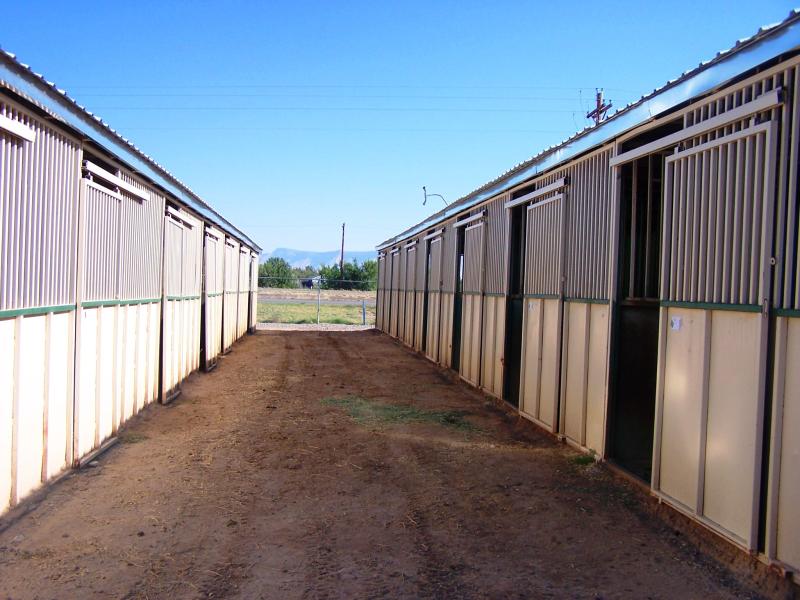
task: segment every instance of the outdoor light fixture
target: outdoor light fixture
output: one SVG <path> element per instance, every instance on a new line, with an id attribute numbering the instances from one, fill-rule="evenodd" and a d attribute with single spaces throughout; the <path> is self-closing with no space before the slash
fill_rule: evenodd
<path id="1" fill-rule="evenodd" d="M 424 198 L 423 205 L 426 205 L 428 196 L 436 196 L 440 198 L 444 203 L 447 207 L 448 204 L 442 195 L 438 194 L 430 193 L 432 194 L 427 193 L 426 188 L 426 186 L 422 186 L 422 187 L 424 194 Z"/>

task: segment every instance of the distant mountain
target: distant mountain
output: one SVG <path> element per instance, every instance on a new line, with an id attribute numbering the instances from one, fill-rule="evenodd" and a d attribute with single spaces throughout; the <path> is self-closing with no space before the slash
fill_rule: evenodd
<path id="1" fill-rule="evenodd" d="M 285 248 L 276 248 L 273 252 L 261 253 L 260 262 L 264 262 L 268 259 L 274 257 L 284 258 L 292 267 L 301 268 L 307 266 L 318 267 L 321 265 L 326 265 L 338 264 L 340 254 L 339 250 L 319 252 L 300 250 Z M 377 256 L 375 251 L 351 251 L 345 250 L 345 261 L 350 262 L 356 260 L 360 263 L 370 259 L 376 259 Z"/>

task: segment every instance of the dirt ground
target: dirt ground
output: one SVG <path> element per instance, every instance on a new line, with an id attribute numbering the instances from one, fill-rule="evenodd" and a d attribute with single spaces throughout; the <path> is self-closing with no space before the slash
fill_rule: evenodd
<path id="1" fill-rule="evenodd" d="M 191 377 L 172 406 L 152 406 L 121 433 L 121 442 L 99 459 L 97 466 L 74 473 L 49 489 L 35 507 L 0 533 L 0 597 L 7 598 L 705 598 L 759 597 L 756 580 L 748 574 L 747 558 L 723 566 L 650 507 L 640 491 L 543 434 L 384 335 L 369 331 L 262 331 L 239 342 L 214 372 Z M 759 593 L 775 596 L 777 588 L 764 586 Z"/>

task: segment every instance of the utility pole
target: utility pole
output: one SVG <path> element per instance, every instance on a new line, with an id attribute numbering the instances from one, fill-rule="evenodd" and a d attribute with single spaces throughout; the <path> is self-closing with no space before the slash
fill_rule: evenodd
<path id="1" fill-rule="evenodd" d="M 595 109 L 586 114 L 586 118 L 595 120 L 595 125 L 599 125 L 601 121 L 605 120 L 607 112 L 612 106 L 611 102 L 605 103 L 603 96 L 603 89 L 596 89 L 596 105 Z"/>
<path id="2" fill-rule="evenodd" d="M 342 280 L 344 280 L 344 271 L 343 267 L 344 259 L 344 250 L 345 228 L 345 222 L 342 225 L 342 240 L 341 244 L 340 267 L 340 275 Z"/>

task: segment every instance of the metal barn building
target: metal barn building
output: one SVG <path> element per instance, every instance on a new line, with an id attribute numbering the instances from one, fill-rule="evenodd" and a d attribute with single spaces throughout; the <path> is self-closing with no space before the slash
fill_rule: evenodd
<path id="1" fill-rule="evenodd" d="M 0 514 L 42 485 L 102 447 L 125 421 L 154 400 L 168 401 L 179 392 L 181 381 L 201 366 L 210 370 L 222 352 L 254 325 L 258 246 L 170 174 L 61 91 L 6 53 L 0 53 Z"/>
<path id="2" fill-rule="evenodd" d="M 800 159 L 800 13 L 795 12 L 779 25 L 765 28 L 589 129 L 527 161 L 379 246 L 378 327 L 434 361 L 458 372 L 464 380 L 513 405 L 525 417 L 574 446 L 609 461 L 644 481 L 660 499 L 764 560 L 796 573 L 800 567 L 800 262 L 798 166 Z"/>

